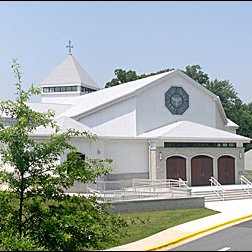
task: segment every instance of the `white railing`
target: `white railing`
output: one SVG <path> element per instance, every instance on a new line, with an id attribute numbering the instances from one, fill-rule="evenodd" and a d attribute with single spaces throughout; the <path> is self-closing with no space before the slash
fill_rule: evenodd
<path id="1" fill-rule="evenodd" d="M 162 186 L 169 187 L 184 187 L 187 185 L 187 181 L 183 181 L 180 177 L 178 180 L 174 179 L 161 179 L 157 180 L 143 179 L 132 179 L 132 183 L 133 187 L 144 186 L 144 187 L 148 186 L 155 187 L 164 187 Z"/>
<path id="2" fill-rule="evenodd" d="M 211 183 L 211 187 L 212 189 L 218 197 L 222 200 L 224 200 L 224 196 L 225 192 L 224 194 L 225 191 L 221 184 L 213 177 L 212 176 L 209 180 Z"/>
<path id="3" fill-rule="evenodd" d="M 191 197 L 192 193 L 191 188 L 188 186 L 187 181 L 185 181 L 180 178 L 179 177 L 180 187 L 185 187 L 187 191 L 189 197 L 190 195 Z"/>
<path id="4" fill-rule="evenodd" d="M 188 196 L 191 196 L 191 189 L 187 186 L 187 181 L 183 181 L 180 177 L 178 180 L 174 179 L 161 179 L 157 180 L 141 179 L 134 179 L 132 180 L 133 184 L 133 189 L 136 191 L 140 191 L 144 190 L 144 191 L 148 190 L 149 191 L 162 192 L 169 191 L 173 194 L 178 193 L 183 193 Z"/>
<path id="5" fill-rule="evenodd" d="M 242 175 L 240 178 L 241 182 L 242 188 L 243 189 L 251 196 L 252 196 L 252 193 L 250 192 L 252 188 L 252 184 L 246 177 Z"/>
<path id="6" fill-rule="evenodd" d="M 136 179 L 132 179 L 131 181 L 99 181 L 95 184 L 89 184 L 88 189 L 89 193 L 94 194 L 104 201 L 130 200 L 131 199 L 156 198 L 172 198 L 187 197 L 191 196 L 191 191 L 187 184 L 187 181 L 183 181 L 182 179 L 176 180 L 171 179 L 163 180 Z"/>

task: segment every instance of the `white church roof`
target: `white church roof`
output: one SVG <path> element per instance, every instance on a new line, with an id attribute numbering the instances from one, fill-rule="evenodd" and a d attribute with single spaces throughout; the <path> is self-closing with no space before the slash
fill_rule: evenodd
<path id="1" fill-rule="evenodd" d="M 189 121 L 179 121 L 173 123 L 148 132 L 140 135 L 136 138 L 161 139 L 168 139 L 172 141 L 181 141 L 185 142 L 192 141 L 192 142 L 199 141 L 208 141 L 210 142 L 215 141 L 224 142 L 231 141 L 235 141 L 250 142 L 251 139 L 240 135 L 235 134 L 225 131 L 217 129 L 193 122 Z"/>
<path id="2" fill-rule="evenodd" d="M 92 133 L 93 134 L 102 136 L 101 135 L 101 134 L 93 130 L 87 126 L 73 119 L 66 117 L 61 117 L 57 119 L 55 119 L 56 123 L 60 126 L 60 131 L 57 133 L 60 134 L 65 132 L 69 129 L 74 129 L 81 132 L 86 131 L 88 131 Z M 39 126 L 32 134 L 34 136 L 47 136 L 55 132 L 55 130 L 50 127 Z"/>
<path id="3" fill-rule="evenodd" d="M 30 102 L 26 104 L 35 111 L 43 113 L 47 112 L 49 110 L 53 110 L 55 113 L 55 117 L 57 117 L 73 105 L 69 104 L 65 104 L 47 103 L 39 103 L 33 102 L 35 103 Z"/>
<path id="4" fill-rule="evenodd" d="M 122 100 L 135 95 L 143 89 L 151 85 L 155 85 L 156 81 L 159 81 L 167 76 L 172 77 L 178 74 L 188 79 L 204 92 L 208 93 L 215 100 L 223 118 L 227 124 L 227 119 L 223 108 L 218 96 L 217 96 L 185 74 L 180 70 L 179 69 L 159 74 L 129 82 L 119 85 L 108 88 L 102 89 L 98 91 L 77 97 L 70 98 L 65 100 L 64 102 L 70 104 L 75 105 L 65 111 L 61 116 L 66 116 L 78 119 L 85 115 L 87 113 L 91 113 L 102 108 L 115 103 Z"/>
<path id="5" fill-rule="evenodd" d="M 239 126 L 235 123 L 229 119 L 228 120 L 227 118 L 228 122 L 226 126 L 229 127 L 239 128 Z"/>
<path id="6" fill-rule="evenodd" d="M 75 117 L 82 114 L 110 103 L 116 101 L 121 98 L 133 94 L 141 88 L 147 86 L 155 81 L 173 73 L 180 70 L 172 70 L 172 71 L 155 75 L 141 79 L 129 82 L 119 85 L 108 88 L 105 88 L 101 90 L 81 96 L 67 99 L 65 102 L 69 104 L 76 105 L 64 112 L 62 115 L 71 117 Z"/>
<path id="7" fill-rule="evenodd" d="M 72 84 L 82 84 L 87 87 L 97 90 L 99 89 L 98 85 L 96 83 L 82 67 L 76 60 L 72 55 L 68 55 L 62 63 L 57 66 L 41 84 L 43 86 L 57 85 Z"/>

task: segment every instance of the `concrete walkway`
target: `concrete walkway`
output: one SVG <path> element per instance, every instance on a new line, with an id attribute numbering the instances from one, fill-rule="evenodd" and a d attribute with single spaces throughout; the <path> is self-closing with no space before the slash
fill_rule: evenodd
<path id="1" fill-rule="evenodd" d="M 184 243 L 200 237 L 227 227 L 234 224 L 251 219 L 252 219 L 252 199 L 245 199 L 241 200 L 220 201 L 212 202 L 206 202 L 205 205 L 206 208 L 212 209 L 220 212 L 220 213 L 176 226 L 160 232 L 151 236 L 138 241 L 121 246 L 116 247 L 106 250 L 109 251 L 144 251 L 167 250 Z"/>

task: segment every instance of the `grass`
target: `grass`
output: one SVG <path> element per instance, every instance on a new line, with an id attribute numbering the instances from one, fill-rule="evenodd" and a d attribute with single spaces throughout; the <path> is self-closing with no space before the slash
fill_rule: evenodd
<path id="1" fill-rule="evenodd" d="M 175 210 L 159 211 L 145 212 L 123 213 L 119 215 L 128 221 L 129 225 L 121 229 L 121 236 L 120 240 L 112 244 L 105 244 L 106 249 L 117 246 L 130 243 L 147 237 L 171 227 L 187 222 L 204 217 L 218 213 L 218 212 L 210 209 L 204 208 L 197 208 L 193 209 L 183 209 Z"/>
<path id="2" fill-rule="evenodd" d="M 245 177 L 250 181 L 252 181 L 252 170 L 245 170 L 244 173 Z"/>

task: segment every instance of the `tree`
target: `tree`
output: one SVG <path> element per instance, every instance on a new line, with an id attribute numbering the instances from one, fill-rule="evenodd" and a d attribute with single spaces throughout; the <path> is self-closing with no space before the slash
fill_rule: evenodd
<path id="1" fill-rule="evenodd" d="M 116 76 L 116 78 L 114 78 L 110 81 L 106 83 L 105 88 L 106 88 L 118 85 L 132 81 L 139 79 L 145 78 L 150 76 L 166 72 L 173 70 L 174 69 L 165 69 L 155 72 L 148 74 L 137 75 L 135 71 L 129 70 L 128 71 L 120 69 L 116 69 L 114 72 Z"/>
<path id="2" fill-rule="evenodd" d="M 116 69 L 114 72 L 116 76 L 116 78 L 114 78 L 109 82 L 106 83 L 105 88 L 110 87 L 124 83 L 138 79 L 138 77 L 135 71 L 129 70 L 128 71 L 120 69 Z"/>
<path id="3" fill-rule="evenodd" d="M 248 111 L 252 114 L 252 102 L 250 102 L 246 104 L 246 107 Z"/>
<path id="4" fill-rule="evenodd" d="M 238 96 L 232 84 L 229 80 L 222 80 L 222 81 L 215 79 L 214 81 L 210 81 L 206 86 L 207 90 L 208 89 L 219 97 L 222 103 L 224 109 L 228 117 L 232 118 L 232 114 L 236 106 L 240 106 L 242 103 L 241 99 Z"/>
<path id="5" fill-rule="evenodd" d="M 206 87 L 208 84 L 209 83 L 209 79 L 208 74 L 204 73 L 201 69 L 203 69 L 198 65 L 193 65 L 191 66 L 186 66 L 185 70 L 183 72 L 189 76 L 200 84 Z"/>
<path id="6" fill-rule="evenodd" d="M 0 250 L 31 250 L 31 248 L 41 250 L 80 250 L 100 248 L 102 240 L 107 241 L 114 238 L 120 225 L 123 225 L 123 221 L 109 214 L 109 210 L 105 205 L 101 205 L 95 197 L 82 197 L 65 195 L 64 190 L 72 186 L 76 180 L 86 183 L 93 182 L 101 175 L 107 174 L 112 170 L 108 167 L 112 161 L 108 159 L 102 160 L 83 159 L 77 154 L 76 149 L 69 141 L 74 137 L 87 137 L 95 141 L 94 136 L 88 132 L 80 132 L 70 129 L 58 135 L 60 128 L 53 119 L 54 115 L 53 111 L 42 113 L 34 111 L 26 104 L 30 96 L 39 94 L 40 90 L 32 85 L 28 91 L 24 91 L 21 86 L 21 74 L 19 65 L 15 59 L 12 67 L 17 80 L 16 89 L 16 101 L 7 100 L 0 103 L 1 114 L 16 119 L 6 128 L 2 120 L 0 124 L 0 141 L 4 147 L 0 151 L 3 163 L 13 166 L 13 171 L 6 171 L 2 165 L 0 172 L 0 183 L 8 183 L 9 189 L 0 193 Z M 38 141 L 31 135 L 38 126 L 43 127 L 51 127 L 54 131 L 45 141 Z M 60 164 L 56 164 L 61 155 L 68 152 L 66 161 Z"/>

